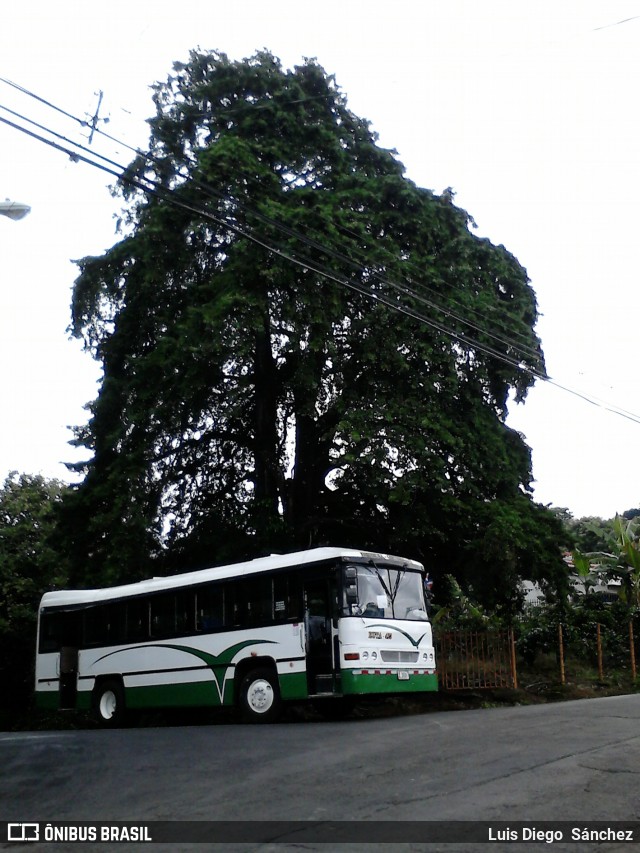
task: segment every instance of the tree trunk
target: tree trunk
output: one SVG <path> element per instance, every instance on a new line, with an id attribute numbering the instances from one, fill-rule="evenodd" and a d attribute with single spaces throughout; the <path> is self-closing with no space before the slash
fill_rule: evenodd
<path id="1" fill-rule="evenodd" d="M 277 418 L 278 402 L 277 372 L 271 346 L 268 314 L 264 319 L 264 326 L 256 333 L 254 378 L 255 388 L 254 425 L 253 423 L 255 470 L 254 481 L 256 506 L 260 515 L 264 515 L 264 521 L 277 522 L 279 518 L 279 471 Z"/>

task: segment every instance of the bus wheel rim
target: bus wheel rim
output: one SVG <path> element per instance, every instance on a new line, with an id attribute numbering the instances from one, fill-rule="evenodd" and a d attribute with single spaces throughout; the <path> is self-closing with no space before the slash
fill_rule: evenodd
<path id="1" fill-rule="evenodd" d="M 251 683 L 247 692 L 247 701 L 249 706 L 252 711 L 259 714 L 266 713 L 272 707 L 274 700 L 274 693 L 272 685 L 266 679 L 259 679 Z"/>
<path id="2" fill-rule="evenodd" d="M 114 716 L 116 710 L 117 702 L 116 697 L 113 691 L 107 690 L 101 695 L 99 706 L 100 713 L 103 719 L 108 720 Z"/>

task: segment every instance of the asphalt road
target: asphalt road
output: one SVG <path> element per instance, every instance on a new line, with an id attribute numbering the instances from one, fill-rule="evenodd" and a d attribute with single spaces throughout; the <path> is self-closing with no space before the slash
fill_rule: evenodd
<path id="1" fill-rule="evenodd" d="M 268 726 L 223 724 L 133 729 L 0 733 L 0 819 L 11 821 L 218 821 L 276 820 L 289 821 L 576 821 L 640 821 L 640 694 L 549 705 L 438 713 L 334 723 L 297 721 Z M 494 844 L 492 849 L 615 850 L 635 848 L 626 844 Z M 387 849 L 387 845 L 328 845 L 305 843 L 304 850 Z M 33 845 L 39 849 L 72 850 L 107 849 L 104 845 Z M 415 842 L 405 849 L 472 850 L 476 845 L 424 846 Z M 238 845 L 237 850 L 278 850 L 281 845 Z M 188 845 L 158 846 L 160 850 L 192 849 Z"/>

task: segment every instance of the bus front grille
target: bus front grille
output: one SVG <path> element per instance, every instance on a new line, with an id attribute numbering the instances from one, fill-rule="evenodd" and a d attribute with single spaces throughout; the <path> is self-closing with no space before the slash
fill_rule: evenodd
<path id="1" fill-rule="evenodd" d="M 417 662 L 419 654 L 417 651 L 403 651 L 381 650 L 381 660 L 386 663 L 398 662 L 413 663 Z"/>

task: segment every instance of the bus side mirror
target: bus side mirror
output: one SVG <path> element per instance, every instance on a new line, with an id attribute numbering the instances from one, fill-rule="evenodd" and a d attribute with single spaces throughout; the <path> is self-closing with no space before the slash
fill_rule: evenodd
<path id="1" fill-rule="evenodd" d="M 346 603 L 349 608 L 358 601 L 357 584 L 357 571 L 355 567 L 347 567 L 345 571 L 345 587 Z"/>

